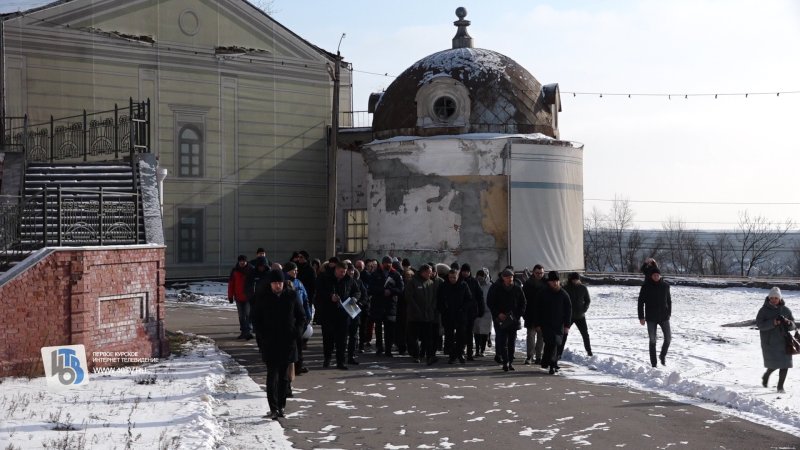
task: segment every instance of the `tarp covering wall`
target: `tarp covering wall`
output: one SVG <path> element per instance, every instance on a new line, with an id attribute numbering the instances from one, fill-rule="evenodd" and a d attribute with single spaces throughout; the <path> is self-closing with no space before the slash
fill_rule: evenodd
<path id="1" fill-rule="evenodd" d="M 583 147 L 556 145 L 546 145 L 514 142 L 511 147 L 510 170 L 510 191 L 511 204 L 510 245 L 511 263 L 518 270 L 541 263 L 547 270 L 582 271 L 584 267 L 583 252 Z"/>

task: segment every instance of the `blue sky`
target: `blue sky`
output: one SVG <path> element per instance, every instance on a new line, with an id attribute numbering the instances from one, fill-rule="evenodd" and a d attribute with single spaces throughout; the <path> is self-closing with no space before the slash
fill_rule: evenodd
<path id="1" fill-rule="evenodd" d="M 502 52 L 524 66 L 543 84 L 558 82 L 562 90 L 561 137 L 585 144 L 585 199 L 612 199 L 616 196 L 630 199 L 641 228 L 657 228 L 670 217 L 704 228 L 733 228 L 743 209 L 777 222 L 790 218 L 800 223 L 800 196 L 795 185 L 800 158 L 799 124 L 800 94 L 703 97 L 617 97 L 593 95 L 570 95 L 563 92 L 647 93 L 740 93 L 800 91 L 800 2 L 781 0 L 563 1 L 406 1 L 399 3 L 368 1 L 327 2 L 275 0 L 272 5 L 275 19 L 317 45 L 334 52 L 342 32 L 346 33 L 340 52 L 357 70 L 396 75 L 422 57 L 451 46 L 455 7 L 465 6 L 472 24 L 469 29 L 476 46 Z M 354 110 L 365 110 L 368 93 L 386 88 L 393 78 L 355 72 Z M 586 200 L 586 211 L 610 209 L 610 202 Z M 639 199 L 662 203 L 638 203 Z"/>
<path id="2" fill-rule="evenodd" d="M 585 211 L 610 209 L 610 198 L 629 198 L 641 228 L 659 228 L 666 219 L 678 219 L 700 228 L 734 228 L 741 210 L 779 222 L 789 218 L 800 224 L 800 198 L 796 184 L 800 162 L 800 94 L 682 98 L 682 94 L 800 91 L 800 2 L 793 0 L 640 0 L 418 1 L 389 2 L 383 1 L 251 0 L 252 4 L 270 4 L 274 18 L 310 42 L 334 52 L 342 32 L 347 34 L 341 45 L 342 56 L 354 66 L 354 110 L 365 110 L 368 94 L 386 88 L 394 77 L 372 75 L 365 72 L 396 75 L 424 56 L 451 47 L 456 7 L 465 5 L 475 46 L 495 50 L 516 60 L 544 84 L 560 83 L 563 109 L 559 118 L 561 138 L 584 143 L 584 181 Z M 18 5 L 41 4 L 47 0 L 0 0 L 0 11 Z M 665 93 L 675 97 L 614 97 L 608 93 Z M 569 92 L 606 93 L 572 96 Z"/>

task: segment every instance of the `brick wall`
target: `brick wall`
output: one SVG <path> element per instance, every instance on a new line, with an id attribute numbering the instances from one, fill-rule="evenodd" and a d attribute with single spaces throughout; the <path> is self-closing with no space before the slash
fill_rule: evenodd
<path id="1" fill-rule="evenodd" d="M 0 376 L 19 375 L 42 376 L 40 347 L 45 346 L 84 344 L 89 366 L 111 364 L 92 361 L 92 352 L 131 352 L 140 358 L 167 357 L 168 347 L 163 326 L 164 311 L 165 248 L 152 246 L 129 246 L 125 247 L 98 247 L 74 249 L 57 249 L 0 287 L 0 307 L 3 313 L 0 317 Z"/>

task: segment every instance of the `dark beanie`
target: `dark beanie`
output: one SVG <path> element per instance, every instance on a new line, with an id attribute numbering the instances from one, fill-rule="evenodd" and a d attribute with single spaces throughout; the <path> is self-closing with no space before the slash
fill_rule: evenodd
<path id="1" fill-rule="evenodd" d="M 658 267 L 654 267 L 649 269 L 651 275 L 655 273 L 661 274 L 661 272 L 659 268 Z"/>
<path id="2" fill-rule="evenodd" d="M 284 282 L 285 280 L 284 274 L 282 270 L 276 269 L 269 271 L 269 275 L 268 277 L 270 282 Z"/>
<path id="3" fill-rule="evenodd" d="M 560 279 L 559 273 L 556 271 L 550 271 L 547 276 L 547 281 L 559 281 Z"/>
<path id="4" fill-rule="evenodd" d="M 568 276 L 568 280 L 579 280 L 580 278 L 580 276 L 578 272 L 571 272 Z"/>
<path id="5" fill-rule="evenodd" d="M 471 268 L 469 264 L 467 263 L 465 263 L 461 265 L 460 271 L 465 272 L 463 271 L 471 272 Z"/>
<path id="6" fill-rule="evenodd" d="M 238 261 L 248 261 L 248 259 L 246 255 L 239 255 L 238 257 Z"/>

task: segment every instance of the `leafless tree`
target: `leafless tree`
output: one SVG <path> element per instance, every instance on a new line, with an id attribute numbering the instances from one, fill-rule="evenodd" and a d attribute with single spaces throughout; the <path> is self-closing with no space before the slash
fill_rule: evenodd
<path id="1" fill-rule="evenodd" d="M 272 15 L 277 12 L 275 8 L 275 0 L 248 0 L 252 5 L 269 15 Z"/>
<path id="2" fill-rule="evenodd" d="M 704 261 L 705 257 L 702 246 L 698 242 L 697 230 L 689 230 L 681 219 L 677 218 L 669 218 L 662 226 L 664 233 L 664 240 L 666 263 L 677 273 L 704 274 Z"/>
<path id="3" fill-rule="evenodd" d="M 740 276 L 750 276 L 751 270 L 760 263 L 774 256 L 777 250 L 783 247 L 782 239 L 793 226 L 793 222 L 788 218 L 784 224 L 771 224 L 764 216 L 752 216 L 746 211 L 742 211 L 739 216 L 736 234 L 735 252 L 740 268 Z"/>
<path id="4" fill-rule="evenodd" d="M 717 233 L 713 242 L 710 241 L 705 243 L 705 252 L 708 257 L 709 266 L 709 270 L 712 275 L 730 275 L 730 263 L 732 259 L 733 249 L 729 233 L 722 232 Z"/>
<path id="5" fill-rule="evenodd" d="M 584 256 L 587 269 L 598 271 L 603 271 L 607 269 L 608 265 L 608 251 L 610 247 L 609 233 L 606 225 L 607 219 L 596 207 L 584 218 Z"/>
<path id="6" fill-rule="evenodd" d="M 614 242 L 616 253 L 618 257 L 614 265 L 616 271 L 625 270 L 628 265 L 626 256 L 627 252 L 628 242 L 627 235 L 632 228 L 634 213 L 630 206 L 629 200 L 615 196 L 609 217 L 610 230 L 614 237 Z"/>

